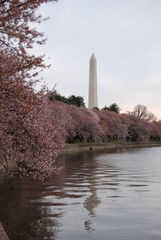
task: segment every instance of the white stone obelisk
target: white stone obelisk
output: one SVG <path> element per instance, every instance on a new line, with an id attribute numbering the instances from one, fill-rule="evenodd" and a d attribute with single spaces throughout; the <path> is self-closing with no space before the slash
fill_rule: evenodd
<path id="1" fill-rule="evenodd" d="M 89 70 L 89 98 L 88 107 L 91 109 L 95 108 L 93 107 L 98 107 L 97 90 L 97 64 L 96 59 L 94 55 L 94 53 L 93 53 L 90 59 Z"/>

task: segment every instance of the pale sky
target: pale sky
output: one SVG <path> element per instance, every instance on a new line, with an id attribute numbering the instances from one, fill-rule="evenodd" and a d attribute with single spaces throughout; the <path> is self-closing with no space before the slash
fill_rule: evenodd
<path id="1" fill-rule="evenodd" d="M 41 14 L 45 17 L 50 16 L 49 20 L 39 26 L 39 30 L 43 32 L 48 39 L 47 43 L 43 47 L 34 49 L 40 53 L 45 53 L 50 59 L 47 61 L 52 64 L 51 68 L 45 71 L 43 75 L 48 88 L 51 89 L 57 84 L 57 89 L 62 95 L 66 96 L 74 95 L 83 97 L 87 107 L 88 105 L 89 62 L 89 60 L 93 52 L 97 60 L 98 88 L 98 102 L 99 108 L 103 108 L 105 105 L 108 106 L 113 103 L 117 103 L 122 110 L 121 112 L 132 111 L 135 105 L 140 104 L 144 105 L 161 119 L 161 0 L 59 0 L 57 4 L 49 3 L 43 5 L 40 10 Z"/>

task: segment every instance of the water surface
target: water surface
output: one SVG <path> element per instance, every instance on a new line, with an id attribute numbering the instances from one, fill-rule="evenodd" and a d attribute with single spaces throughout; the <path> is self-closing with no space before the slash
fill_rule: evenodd
<path id="1" fill-rule="evenodd" d="M 4 178 L 0 178 L 0 219 L 11 240 L 91 240 L 161 240 L 161 148 L 155 148 L 133 149 L 115 153 L 99 152 L 88 152 L 73 154 L 63 155 L 59 157 L 59 164 L 63 165 L 63 169 L 61 173 L 52 177 L 43 183 L 26 177 L 21 178 L 17 177 Z"/>

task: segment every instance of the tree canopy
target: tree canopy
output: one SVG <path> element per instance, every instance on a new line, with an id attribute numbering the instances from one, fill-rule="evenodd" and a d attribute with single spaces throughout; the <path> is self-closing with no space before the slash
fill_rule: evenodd
<path id="1" fill-rule="evenodd" d="M 155 115 L 151 112 L 149 112 L 146 106 L 139 104 L 135 106 L 133 111 L 129 113 L 139 118 L 145 119 L 149 121 L 152 121 L 156 119 Z"/>
<path id="2" fill-rule="evenodd" d="M 54 90 L 50 92 L 49 96 L 49 100 L 56 100 L 61 102 L 66 103 L 70 105 L 74 105 L 78 107 L 85 107 L 85 105 L 83 97 L 79 96 L 72 95 L 68 97 L 63 96 L 55 90 Z"/>
<path id="3" fill-rule="evenodd" d="M 45 40 L 42 34 L 32 27 L 35 23 L 41 23 L 43 20 L 41 16 L 36 14 L 36 11 L 42 3 L 53 2 L 57 2 L 54 0 L 13 0 L 9 1 L 3 0 L 0 3 L 0 164 L 8 171 L 10 162 L 15 162 L 19 168 L 20 171 L 28 175 L 38 176 L 39 178 L 43 178 L 56 171 L 56 167 L 54 163 L 57 154 L 63 144 L 63 141 L 59 141 L 57 136 L 59 131 L 60 125 L 58 122 L 53 125 L 50 119 L 50 112 L 48 108 L 47 100 L 46 96 L 47 92 L 43 89 L 37 95 L 34 90 L 35 83 L 38 79 L 38 74 L 40 70 L 46 68 L 43 56 L 36 56 L 27 50 L 34 47 L 35 44 L 44 44 Z"/>
<path id="4" fill-rule="evenodd" d="M 121 110 L 117 104 L 115 103 L 112 104 L 108 107 L 105 106 L 103 109 L 104 110 L 109 110 L 113 112 L 120 113 L 120 109 Z"/>
<path id="5" fill-rule="evenodd" d="M 145 119 L 136 117 L 136 116 L 128 114 L 119 114 L 115 112 L 107 110 L 100 110 L 83 108 L 79 108 L 73 105 L 66 104 L 62 102 L 58 101 L 49 101 L 50 107 L 52 111 L 52 119 L 53 123 L 61 120 L 62 123 L 60 132 L 68 143 L 83 142 L 103 142 L 120 140 L 138 142 L 148 142 L 152 140 L 161 140 L 161 121 L 155 122 L 157 121 L 150 122 Z"/>

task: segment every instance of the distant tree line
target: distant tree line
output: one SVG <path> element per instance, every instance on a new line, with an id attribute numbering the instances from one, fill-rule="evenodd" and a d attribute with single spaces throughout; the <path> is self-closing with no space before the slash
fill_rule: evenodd
<path id="1" fill-rule="evenodd" d="M 105 108 L 101 110 L 94 108 L 93 110 L 83 107 L 78 108 L 78 107 L 59 101 L 55 100 L 53 101 L 49 101 L 50 109 L 52 113 L 52 119 L 55 123 L 55 117 L 60 118 L 59 122 L 62 122 L 61 130 L 64 141 L 69 143 L 82 142 L 104 142 L 120 140 L 138 142 L 148 142 L 153 140 L 157 141 L 161 141 L 161 121 L 156 121 L 155 116 L 148 112 L 146 107 L 142 105 L 137 105 L 132 112 L 125 113 L 121 114 L 118 111 L 119 108 L 117 104 L 113 104 L 109 106 L 115 106 L 117 111 L 113 111 L 108 108 Z M 143 113 L 140 112 L 143 111 Z"/>
<path id="2" fill-rule="evenodd" d="M 56 100 L 67 104 L 74 105 L 78 107 L 85 107 L 85 105 L 83 97 L 79 96 L 72 95 L 68 97 L 63 96 L 55 90 L 54 90 L 50 92 L 48 97 L 50 101 L 51 100 Z"/>
<path id="3" fill-rule="evenodd" d="M 78 107 L 85 107 L 85 103 L 83 97 L 79 96 L 72 95 L 68 97 L 62 96 L 58 91 L 54 89 L 54 90 L 49 92 L 48 98 L 50 101 L 54 100 L 62 102 L 67 104 L 74 105 Z M 109 106 L 109 107 L 106 106 L 102 109 L 105 110 L 109 110 L 113 112 L 119 113 L 121 109 L 119 107 L 116 103 L 114 103 Z M 94 109 L 98 109 L 98 110 L 100 109 L 96 108 Z"/>
<path id="4" fill-rule="evenodd" d="M 117 104 L 115 103 L 112 104 L 108 107 L 105 106 L 103 109 L 104 110 L 109 110 L 113 112 L 120 113 L 120 109 L 121 110 Z"/>

